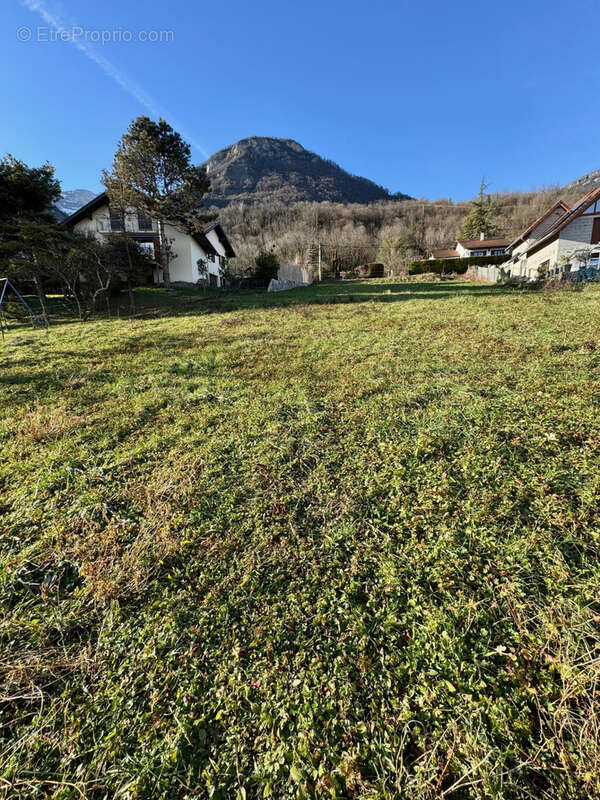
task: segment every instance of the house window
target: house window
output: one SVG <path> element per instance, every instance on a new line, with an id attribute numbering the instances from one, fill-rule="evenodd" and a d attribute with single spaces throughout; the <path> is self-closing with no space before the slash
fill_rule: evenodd
<path id="1" fill-rule="evenodd" d="M 215 260 L 215 256 L 213 253 L 209 253 L 208 256 L 208 260 L 212 262 L 216 261 Z"/>
<path id="2" fill-rule="evenodd" d="M 493 255 L 502 255 L 504 251 L 501 249 L 495 249 L 491 251 L 492 256 Z"/>
<path id="3" fill-rule="evenodd" d="M 481 250 L 477 250 L 479 251 L 474 251 L 473 250 L 472 255 L 476 257 L 485 255 L 485 252 Z"/>
<path id="4" fill-rule="evenodd" d="M 156 260 L 155 250 L 155 246 L 154 242 L 142 241 L 138 242 L 138 244 L 141 250 L 143 250 L 152 260 Z"/>
<path id="5" fill-rule="evenodd" d="M 121 212 L 110 209 L 110 227 L 111 231 L 124 231 L 124 223 L 123 216 Z"/>
<path id="6" fill-rule="evenodd" d="M 152 230 L 152 219 L 148 215 L 141 211 L 137 211 L 138 227 L 139 231 L 147 231 Z"/>
<path id="7" fill-rule="evenodd" d="M 593 221 L 591 240 L 589 241 L 593 244 L 600 243 L 600 217 L 596 217 Z"/>
<path id="8" fill-rule="evenodd" d="M 589 263 L 589 267 L 591 267 L 595 269 L 598 269 L 599 263 L 599 253 L 595 252 L 590 255 Z"/>

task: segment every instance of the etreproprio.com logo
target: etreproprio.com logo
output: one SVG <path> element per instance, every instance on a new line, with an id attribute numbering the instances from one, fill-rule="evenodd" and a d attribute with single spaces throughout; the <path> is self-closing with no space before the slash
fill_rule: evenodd
<path id="1" fill-rule="evenodd" d="M 16 29 L 16 37 L 18 41 L 23 42 L 51 43 L 62 42 L 104 44 L 141 42 L 146 43 L 169 43 L 174 41 L 174 30 L 133 30 L 117 28 L 113 29 L 88 29 L 78 26 L 58 29 L 47 26 L 40 26 L 32 28 L 27 26 L 22 26 Z"/>

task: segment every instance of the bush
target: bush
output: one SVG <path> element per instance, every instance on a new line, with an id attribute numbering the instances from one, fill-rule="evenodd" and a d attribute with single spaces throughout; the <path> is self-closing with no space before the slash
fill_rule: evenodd
<path id="1" fill-rule="evenodd" d="M 451 273 L 464 274 L 470 266 L 484 266 L 505 263 L 509 258 L 508 254 L 494 256 L 484 256 L 449 259 L 427 259 L 414 261 L 409 264 L 409 275 L 417 275 L 429 272 L 433 272 L 439 274 L 446 274 Z"/>
<path id="2" fill-rule="evenodd" d="M 255 277 L 263 280 L 268 283 L 272 279 L 276 279 L 277 277 L 279 266 L 279 261 L 274 252 L 265 251 L 261 251 L 255 259 L 256 266 Z"/>

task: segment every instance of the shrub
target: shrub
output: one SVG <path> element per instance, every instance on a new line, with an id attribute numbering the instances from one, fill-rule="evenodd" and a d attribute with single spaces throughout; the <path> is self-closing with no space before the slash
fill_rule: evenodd
<path id="1" fill-rule="evenodd" d="M 510 257 L 506 254 L 495 256 L 487 256 L 447 259 L 428 259 L 413 261 L 409 266 L 409 275 L 417 275 L 429 272 L 433 272 L 439 274 L 446 274 L 451 273 L 464 274 L 470 266 L 484 266 L 504 263 Z"/>
<path id="2" fill-rule="evenodd" d="M 255 260 L 256 265 L 255 276 L 262 279 L 268 283 L 272 279 L 276 279 L 277 277 L 279 266 L 279 261 L 275 253 L 267 251 L 261 251 L 258 255 Z"/>

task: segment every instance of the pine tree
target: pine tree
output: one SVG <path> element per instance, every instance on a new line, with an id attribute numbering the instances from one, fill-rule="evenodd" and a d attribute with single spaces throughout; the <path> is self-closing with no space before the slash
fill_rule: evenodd
<path id="1" fill-rule="evenodd" d="M 140 116 L 131 123 L 120 141 L 114 158 L 111 172 L 103 172 L 103 182 L 109 195 L 119 204 L 125 202 L 158 220 L 163 280 L 166 288 L 170 288 L 169 257 L 165 231 L 166 220 L 180 224 L 190 232 L 198 223 L 202 197 L 211 189 L 204 167 L 191 165 L 191 148 L 163 118 L 156 122 L 145 116 Z"/>
<path id="2" fill-rule="evenodd" d="M 44 222 L 53 221 L 52 206 L 59 199 L 61 192 L 60 183 L 54 178 L 54 167 L 47 163 L 40 167 L 29 167 L 23 162 L 9 154 L 0 160 L 0 223 L 16 223 L 20 221 L 31 222 L 37 221 Z"/>
<path id="3" fill-rule="evenodd" d="M 485 193 L 488 186 L 482 177 L 478 198 L 472 202 L 470 211 L 464 219 L 462 225 L 458 238 L 471 239 L 478 239 L 482 232 L 486 238 L 497 234 L 497 228 L 494 221 L 497 212 L 496 205 L 492 198 Z"/>

